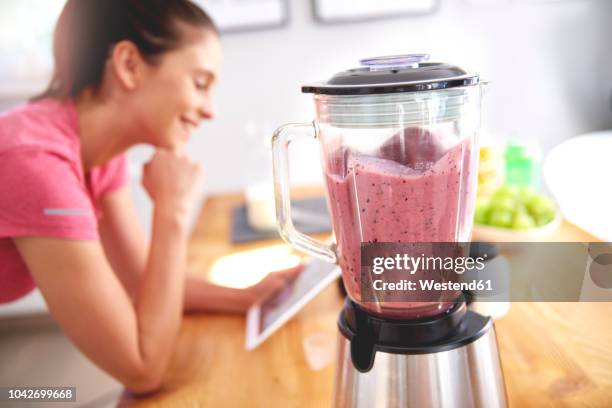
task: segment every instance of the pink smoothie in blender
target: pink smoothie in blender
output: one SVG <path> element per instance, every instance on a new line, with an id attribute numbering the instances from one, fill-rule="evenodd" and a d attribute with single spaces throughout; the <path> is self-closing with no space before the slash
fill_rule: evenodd
<path id="1" fill-rule="evenodd" d="M 468 239 L 475 197 L 474 184 L 470 181 L 474 172 L 469 139 L 457 142 L 452 146 L 445 146 L 440 136 L 423 128 L 410 127 L 393 136 L 372 155 L 365 155 L 342 147 L 330 153 L 325 167 L 332 220 L 336 236 L 338 257 L 343 273 L 344 284 L 349 295 L 370 313 L 383 317 L 398 319 L 410 319 L 437 315 L 450 308 L 456 295 L 442 294 L 435 301 L 401 302 L 389 301 L 373 302 L 363 301 L 361 290 L 361 243 L 391 242 L 396 243 L 441 242 L 454 242 Z M 419 271 L 413 277 L 421 276 Z"/>
<path id="2" fill-rule="evenodd" d="M 360 59 L 360 66 L 336 73 L 328 79 L 303 85 L 302 92 L 313 95 L 316 114 L 313 122 L 285 124 L 277 129 L 272 138 L 277 220 L 281 237 L 293 247 L 313 257 L 339 265 L 348 296 L 338 317 L 339 342 L 333 406 L 352 408 L 371 406 L 508 407 L 492 318 L 468 310 L 465 300 L 453 285 L 434 285 L 438 283 L 458 282 L 461 272 L 458 261 L 467 262 L 477 183 L 478 140 L 481 118 L 481 104 L 485 85 L 478 74 L 449 63 L 429 61 L 429 54 L 407 54 Z M 335 238 L 335 243 L 323 242 L 298 230 L 292 221 L 289 169 L 289 147 L 297 140 L 316 140 L 320 147 L 328 201 Z"/>

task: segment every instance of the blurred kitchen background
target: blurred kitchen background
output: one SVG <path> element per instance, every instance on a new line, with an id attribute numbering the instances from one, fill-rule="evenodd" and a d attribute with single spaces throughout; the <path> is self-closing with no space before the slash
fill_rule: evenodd
<path id="1" fill-rule="evenodd" d="M 431 54 L 431 61 L 447 61 L 479 72 L 490 84 L 484 103 L 482 141 L 492 144 L 502 144 L 514 140 L 535 144 L 544 155 L 564 140 L 590 132 L 612 128 L 612 0 L 438 0 L 199 0 L 200 4 L 212 14 L 221 27 L 225 61 L 216 96 L 218 117 L 212 122 L 203 124 L 189 142 L 189 154 L 205 163 L 207 181 L 202 198 L 215 193 L 241 191 L 271 171 L 266 150 L 272 132 L 277 126 L 289 122 L 309 122 L 314 116 L 312 96 L 301 94 L 300 84 L 327 78 L 336 72 L 357 66 L 359 59 L 374 56 L 423 52 Z M 64 0 L 1 0 L 0 5 L 0 112 L 23 102 L 44 88 L 50 75 L 52 30 Z M 291 164 L 292 182 L 298 186 L 322 183 L 317 144 L 301 142 L 295 146 Z M 152 154 L 151 148 L 139 147 L 129 152 L 131 177 L 140 218 L 145 228 L 149 232 L 151 206 L 139 183 L 141 166 Z M 117 390 L 117 384 L 89 364 L 75 351 L 71 361 L 60 353 L 56 362 L 45 363 L 46 367 L 71 366 L 77 371 L 81 367 L 97 372 L 97 386 L 90 385 L 91 395 L 104 399 L 102 389 Z M 45 310 L 43 301 L 36 293 L 14 304 L 0 306 L 0 318 Z M 0 385 L 10 375 L 29 376 L 19 354 L 0 355 L 0 365 L 11 368 L 11 374 L 0 368 Z M 49 332 L 49 339 L 38 336 L 39 342 L 56 342 L 58 348 L 73 350 L 56 332 Z M 4 349 L 8 351 L 19 344 L 19 339 L 0 329 Z M 37 362 L 38 343 L 30 343 L 28 351 L 21 349 L 21 355 Z M 78 385 L 87 393 L 88 385 Z M 14 369 L 24 367 L 21 374 Z"/>

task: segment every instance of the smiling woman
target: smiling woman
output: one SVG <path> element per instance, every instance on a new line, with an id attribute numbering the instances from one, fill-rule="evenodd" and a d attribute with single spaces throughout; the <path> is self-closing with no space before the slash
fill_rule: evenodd
<path id="1" fill-rule="evenodd" d="M 121 143 L 145 143 L 171 148 L 183 143 L 191 131 L 202 120 L 214 117 L 211 92 L 221 65 L 221 50 L 217 30 L 212 21 L 203 11 L 189 1 L 115 1 L 83 0 L 68 2 L 59 19 L 54 39 L 55 70 L 47 91 L 35 99 L 53 98 L 60 99 L 71 97 L 80 99 L 78 106 L 85 108 L 102 101 L 121 102 L 122 112 L 131 114 L 130 126 L 137 129 L 129 129 Z"/>
<path id="2" fill-rule="evenodd" d="M 183 153 L 183 147 L 197 124 L 214 116 L 212 92 L 221 66 L 222 54 L 217 30 L 208 15 L 188 0 L 68 0 L 59 18 L 54 37 L 55 72 L 47 89 L 29 103 L 0 115 L 0 298 L 0 303 L 18 299 L 38 285 L 51 313 L 68 337 L 95 363 L 136 392 L 148 392 L 158 388 L 172 352 L 183 310 L 242 312 L 259 297 L 277 289 L 295 274 L 297 269 L 269 275 L 259 283 L 246 289 L 223 288 L 187 274 L 185 262 L 188 234 L 187 221 L 203 177 L 200 166 Z M 125 150 L 142 142 L 158 149 L 150 162 L 144 166 L 142 184 L 154 203 L 152 242 L 148 245 L 139 227 L 126 178 Z"/>

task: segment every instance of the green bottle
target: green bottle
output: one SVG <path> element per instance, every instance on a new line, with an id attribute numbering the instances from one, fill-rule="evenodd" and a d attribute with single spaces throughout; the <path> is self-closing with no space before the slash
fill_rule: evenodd
<path id="1" fill-rule="evenodd" d="M 538 148 L 533 146 L 528 146 L 516 143 L 509 143 L 506 147 L 504 154 L 505 168 L 505 181 L 506 185 L 515 186 L 525 186 L 530 187 L 536 191 L 540 189 L 541 170 L 540 165 L 540 153 Z"/>

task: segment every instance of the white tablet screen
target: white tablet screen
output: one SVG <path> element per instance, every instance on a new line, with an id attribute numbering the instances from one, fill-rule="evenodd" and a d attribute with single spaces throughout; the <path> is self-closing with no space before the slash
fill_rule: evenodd
<path id="1" fill-rule="evenodd" d="M 252 306 L 247 315 L 247 349 L 254 349 L 279 328 L 300 310 L 313 298 L 331 283 L 341 276 L 341 271 L 337 265 L 314 259 L 308 263 L 295 281 L 269 298 Z"/>

